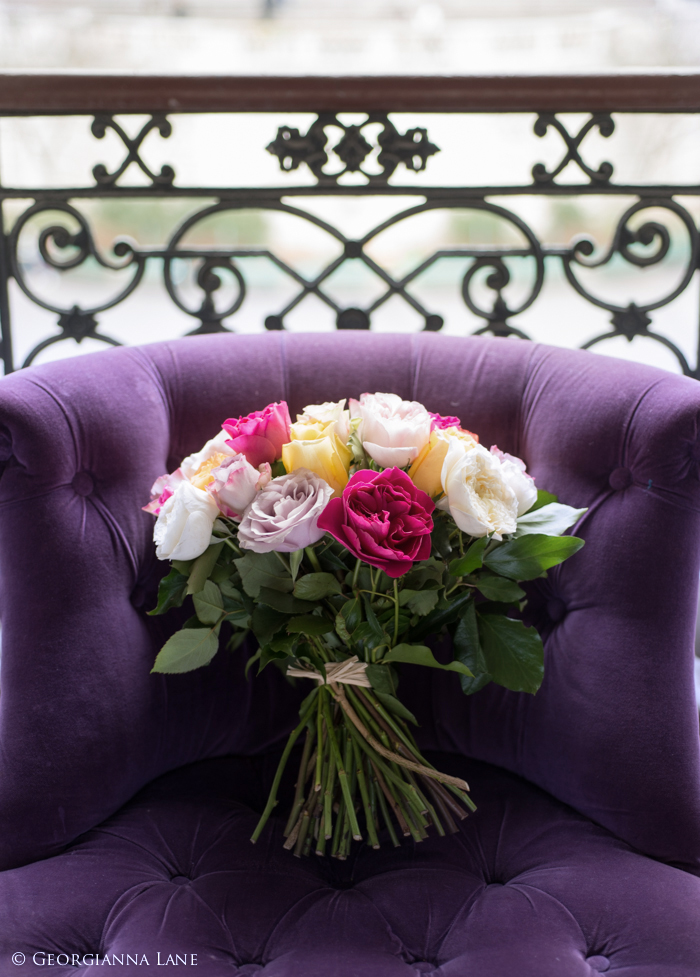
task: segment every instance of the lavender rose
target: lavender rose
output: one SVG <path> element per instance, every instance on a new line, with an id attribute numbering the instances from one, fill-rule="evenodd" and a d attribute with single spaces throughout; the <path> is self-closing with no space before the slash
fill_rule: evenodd
<path id="1" fill-rule="evenodd" d="M 429 559 L 431 551 L 432 513 L 435 507 L 431 498 L 415 486 L 410 477 L 397 467 L 382 471 L 360 470 L 351 478 L 341 496 L 329 502 L 318 522 L 319 529 L 327 531 L 356 556 L 370 564 L 383 570 L 392 578 L 399 577 L 411 569 L 414 561 Z"/>
<path id="2" fill-rule="evenodd" d="M 247 508 L 239 525 L 238 538 L 241 547 L 260 553 L 275 551 L 290 552 L 312 545 L 321 539 L 325 531 L 319 527 L 318 522 L 334 491 L 328 483 L 307 469 L 300 468 L 290 473 L 273 479 L 259 492 Z"/>

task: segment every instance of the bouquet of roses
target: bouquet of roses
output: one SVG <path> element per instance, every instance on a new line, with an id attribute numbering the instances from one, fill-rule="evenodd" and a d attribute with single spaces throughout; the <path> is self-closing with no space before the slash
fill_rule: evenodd
<path id="1" fill-rule="evenodd" d="M 439 772 L 422 756 L 410 729 L 415 720 L 398 695 L 399 665 L 406 663 L 454 672 L 468 695 L 492 681 L 514 691 L 537 692 L 543 677 L 543 648 L 538 633 L 518 619 L 526 598 L 520 582 L 539 577 L 577 551 L 584 541 L 562 534 L 585 512 L 558 503 L 553 495 L 537 490 L 522 461 L 493 447 L 487 451 L 456 417 L 443 417 L 393 394 L 376 393 L 354 400 L 308 406 L 293 424 L 284 401 L 223 424 L 221 432 L 171 474 L 156 480 L 147 510 L 157 516 L 154 532 L 158 558 L 171 561 L 171 571 L 161 582 L 155 615 L 181 605 L 190 594 L 195 614 L 166 642 L 153 665 L 156 672 L 185 672 L 208 664 L 218 650 L 221 630 L 234 651 L 251 631 L 258 645 L 246 668 L 277 665 L 291 681 L 312 683 L 280 761 L 267 804 L 251 840 L 256 841 L 275 806 L 282 773 L 296 740 L 304 735 L 295 794 L 285 829 L 286 849 L 346 858 L 352 841 L 364 837 L 376 848 L 383 827 L 395 846 L 401 834 L 422 841 L 431 825 L 440 834 L 457 832 L 456 822 L 474 808 L 465 781 Z M 446 631 L 451 638 L 451 661 L 438 662 L 427 640 Z"/>

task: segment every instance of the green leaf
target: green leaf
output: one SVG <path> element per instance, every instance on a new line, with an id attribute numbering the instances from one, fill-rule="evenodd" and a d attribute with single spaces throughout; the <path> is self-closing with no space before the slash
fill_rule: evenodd
<path id="1" fill-rule="evenodd" d="M 291 634 L 294 633 L 301 633 L 312 636 L 317 635 L 322 635 L 334 630 L 334 623 L 323 617 L 307 615 L 290 618 L 287 624 L 287 632 Z"/>
<path id="2" fill-rule="evenodd" d="M 362 606 L 361 601 L 357 598 L 353 598 L 345 603 L 340 612 L 348 632 L 352 634 L 362 621 Z"/>
<path id="3" fill-rule="evenodd" d="M 412 629 L 410 636 L 413 641 L 433 633 L 439 633 L 444 626 L 451 624 L 459 618 L 464 608 L 473 598 L 470 591 L 465 590 L 461 595 L 451 601 L 448 607 L 444 608 L 438 607 L 428 615 L 424 617 L 416 627 Z"/>
<path id="4" fill-rule="evenodd" d="M 244 673 L 246 680 L 248 679 L 249 671 L 253 664 L 260 659 L 262 651 L 262 647 L 258 647 L 254 654 L 248 658 L 245 666 Z"/>
<path id="5" fill-rule="evenodd" d="M 485 548 L 491 540 L 488 536 L 477 539 L 469 546 L 465 554 L 461 557 L 452 561 L 449 566 L 449 571 L 451 575 L 456 577 L 465 576 L 471 573 L 482 566 L 483 554 Z"/>
<path id="6" fill-rule="evenodd" d="M 278 652 L 274 650 L 269 645 L 262 648 L 259 659 L 258 671 L 258 675 L 262 672 L 265 667 L 272 662 L 284 661 L 288 656 L 283 652 Z"/>
<path id="7" fill-rule="evenodd" d="M 303 559 L 304 548 L 294 551 L 289 554 L 290 571 L 291 571 L 292 580 L 295 581 L 298 573 L 299 568 Z"/>
<path id="8" fill-rule="evenodd" d="M 218 639 L 216 634 L 212 629 L 188 628 L 177 632 L 168 640 L 159 653 L 155 661 L 152 672 L 165 673 L 181 673 L 190 671 L 208 664 L 217 652 L 218 648 Z"/>
<path id="9" fill-rule="evenodd" d="M 464 675 L 471 675 L 470 670 L 459 661 L 453 661 L 444 665 L 436 660 L 430 648 L 420 645 L 400 644 L 392 648 L 384 658 L 382 662 L 400 662 L 421 665 L 445 670 L 458 672 Z"/>
<path id="10" fill-rule="evenodd" d="M 394 695 L 375 690 L 375 694 L 386 709 L 402 719 L 411 723 L 417 727 L 418 723 L 414 715 Z"/>
<path id="11" fill-rule="evenodd" d="M 244 642 L 248 635 L 248 629 L 236 629 L 233 633 L 227 644 L 228 651 L 235 652 Z"/>
<path id="12" fill-rule="evenodd" d="M 195 611 L 200 622 L 206 625 L 216 625 L 219 621 L 224 612 L 223 600 L 218 586 L 210 580 L 207 580 L 202 590 L 194 595 L 193 600 Z"/>
<path id="13" fill-rule="evenodd" d="M 189 576 L 194 560 L 187 561 L 183 561 L 173 560 L 171 562 L 171 566 L 180 573 L 189 578 Z"/>
<path id="14" fill-rule="evenodd" d="M 219 587 L 222 594 L 240 602 L 242 600 L 242 596 L 239 590 L 229 576 L 229 579 L 219 582 Z"/>
<path id="15" fill-rule="evenodd" d="M 559 536 L 572 526 L 588 511 L 586 508 L 578 509 L 555 502 L 546 505 L 534 511 L 531 510 L 517 520 L 517 527 L 514 535 L 515 539 L 523 535 L 536 533 L 554 536 Z"/>
<path id="16" fill-rule="evenodd" d="M 537 631 L 532 627 L 527 627 L 520 621 L 497 614 L 477 614 L 480 641 L 487 669 L 493 681 L 512 691 L 522 691 L 534 694 L 540 687 L 544 670 L 542 641 Z"/>
<path id="17" fill-rule="evenodd" d="M 275 610 L 267 605 L 260 604 L 255 607 L 252 615 L 251 626 L 253 632 L 258 641 L 261 646 L 267 645 L 271 641 L 274 636 L 288 620 L 288 616 Z"/>
<path id="18" fill-rule="evenodd" d="M 378 621 L 370 600 L 369 595 L 363 595 L 363 601 L 366 619 L 366 623 L 369 629 L 378 640 L 382 640 L 384 637 L 384 633 Z"/>
<path id="19" fill-rule="evenodd" d="M 164 614 L 171 608 L 181 606 L 187 594 L 187 577 L 174 568 L 159 582 L 157 606 L 147 613 L 151 616 Z"/>
<path id="20" fill-rule="evenodd" d="M 210 545 L 205 552 L 195 559 L 189 575 L 187 593 L 192 594 L 197 593 L 202 590 L 212 571 L 224 545 L 223 542 Z"/>
<path id="21" fill-rule="evenodd" d="M 337 634 L 346 645 L 350 645 L 352 641 L 351 635 L 347 628 L 346 623 L 341 614 L 337 614 L 335 621 L 335 630 Z"/>
<path id="22" fill-rule="evenodd" d="M 281 652 L 288 656 L 294 655 L 297 642 L 296 636 L 290 635 L 286 635 L 277 637 L 269 643 L 269 647 L 276 652 Z"/>
<path id="23" fill-rule="evenodd" d="M 273 478 L 279 477 L 287 474 L 286 469 L 281 459 L 274 462 L 271 467 L 271 473 Z"/>
<path id="24" fill-rule="evenodd" d="M 337 579 L 331 573 L 317 572 L 306 574 L 298 580 L 294 588 L 294 595 L 298 598 L 309 601 L 316 601 L 333 594 L 341 594 L 341 587 Z"/>
<path id="25" fill-rule="evenodd" d="M 376 694 L 380 694 L 395 695 L 397 683 L 394 669 L 387 665 L 381 664 L 371 664 L 367 666 L 366 674 Z"/>
<path id="26" fill-rule="evenodd" d="M 343 558 L 343 553 L 346 557 L 350 556 L 349 552 L 333 540 L 330 545 L 326 545 L 325 548 L 317 550 L 317 555 L 320 563 L 327 570 L 339 570 L 345 573 L 348 569 L 347 564 Z M 341 552 L 336 552 L 338 548 Z"/>
<path id="27" fill-rule="evenodd" d="M 584 540 L 570 536 L 554 537 L 546 535 L 528 534 L 498 546 L 484 558 L 484 564 L 496 573 L 518 581 L 533 579 L 541 575 L 548 569 L 562 562 L 575 553 L 584 545 Z"/>
<path id="28" fill-rule="evenodd" d="M 432 533 L 432 546 L 439 554 L 445 560 L 449 559 L 450 554 L 452 551 L 449 538 L 450 532 L 450 527 L 445 519 L 436 517 L 434 520 L 434 527 Z"/>
<path id="29" fill-rule="evenodd" d="M 399 602 L 400 606 L 408 606 L 411 612 L 420 616 L 424 616 L 434 609 L 440 596 L 436 590 L 402 590 L 399 594 Z"/>
<path id="30" fill-rule="evenodd" d="M 241 575 L 242 585 L 246 593 L 253 598 L 259 597 L 261 586 L 283 592 L 291 592 L 294 585 L 291 577 L 274 553 L 262 553 L 247 552 L 246 555 L 233 561 Z"/>
<path id="31" fill-rule="evenodd" d="M 501 576 L 486 572 L 479 575 L 476 581 L 477 588 L 483 596 L 490 600 L 506 603 L 517 603 L 525 596 L 525 592 L 514 581 Z"/>
<path id="32" fill-rule="evenodd" d="M 308 601 L 299 600 L 290 594 L 271 589 L 265 586 L 261 586 L 258 598 L 259 602 L 267 605 L 285 614 L 292 614 L 311 613 L 317 605 Z"/>
<path id="33" fill-rule="evenodd" d="M 422 561 L 414 565 L 413 569 L 403 578 L 403 584 L 406 589 L 420 590 L 424 589 L 428 583 L 436 584 L 441 584 L 444 570 L 444 563 L 432 557 L 425 561 Z"/>
<path id="34" fill-rule="evenodd" d="M 454 656 L 471 671 L 474 677 L 459 675 L 463 691 L 468 695 L 477 692 L 491 681 L 492 677 L 489 672 L 480 642 L 475 607 L 473 601 L 466 608 L 456 628 L 453 640 Z"/>
<path id="35" fill-rule="evenodd" d="M 542 489 L 537 489 L 537 500 L 528 512 L 533 512 L 542 507 L 549 504 L 558 502 L 557 496 Z"/>

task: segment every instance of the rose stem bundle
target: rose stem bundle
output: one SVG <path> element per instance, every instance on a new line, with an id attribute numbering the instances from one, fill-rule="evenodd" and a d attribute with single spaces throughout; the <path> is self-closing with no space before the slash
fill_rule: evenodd
<path id="1" fill-rule="evenodd" d="M 348 857 L 352 840 L 363 840 L 357 815 L 362 814 L 368 842 L 374 848 L 380 848 L 379 831 L 385 826 L 394 847 L 400 845 L 397 831 L 418 841 L 425 839 L 432 825 L 440 835 L 457 832 L 456 819 L 463 819 L 474 806 L 467 794 L 458 787 L 419 772 L 433 769 L 421 755 L 405 723 L 388 712 L 369 688 L 331 685 L 320 685 L 305 703 L 301 721 L 292 733 L 277 770 L 268 802 L 252 838 L 256 842 L 277 801 L 276 797 L 282 773 L 294 743 L 305 728 L 306 732 L 291 811 L 285 827 L 285 847 L 299 857 L 312 852 L 322 856 L 330 844 L 330 855 L 342 860 Z M 387 752 L 397 759 L 391 759 L 377 752 L 368 737 Z M 412 764 L 413 770 L 396 761 L 400 757 Z"/>

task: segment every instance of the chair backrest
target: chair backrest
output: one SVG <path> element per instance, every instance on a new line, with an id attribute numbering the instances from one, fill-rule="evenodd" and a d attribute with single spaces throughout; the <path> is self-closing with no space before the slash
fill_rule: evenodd
<path id="1" fill-rule="evenodd" d="M 693 697 L 693 634 L 700 545 L 700 388 L 695 381 L 590 354 L 495 339 L 346 333 L 335 335 L 210 336 L 95 354 L 20 372 L 0 381 L 0 593 L 3 621 L 0 722 L 0 868 L 46 856 L 106 817 L 154 776 L 202 757 L 269 750 L 291 726 L 297 699 L 274 669 L 248 684 L 242 678 L 242 655 L 219 654 L 207 669 L 168 678 L 149 674 L 156 651 L 175 622 L 146 617 L 162 567 L 153 557 L 152 519 L 140 510 L 152 481 L 215 433 L 222 419 L 286 398 L 293 414 L 305 404 L 386 389 L 460 419 L 486 442 L 523 457 L 539 483 L 572 505 L 590 507 L 577 531 L 588 540 L 585 549 L 532 589 L 529 611 L 546 636 L 546 678 L 536 697 L 491 687 L 465 699 L 455 681 L 435 678 L 423 732 L 426 744 L 467 753 L 520 773 L 650 855 L 694 869 L 700 864 L 700 796 L 698 719 Z"/>

